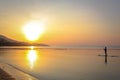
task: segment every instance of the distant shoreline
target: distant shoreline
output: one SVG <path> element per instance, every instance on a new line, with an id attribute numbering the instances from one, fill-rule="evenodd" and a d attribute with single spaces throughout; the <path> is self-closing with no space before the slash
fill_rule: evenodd
<path id="1" fill-rule="evenodd" d="M 32 48 L 36 50 L 37 49 L 48 49 L 61 50 L 103 50 L 103 48 L 101 47 L 68 47 L 54 46 L 33 46 L 35 48 Z M 13 49 L 26 50 L 30 50 L 32 46 L 4 46 L 0 46 L 0 49 Z M 115 47 L 109 47 L 108 50 L 120 50 L 119 46 L 118 48 L 116 47 Z"/>

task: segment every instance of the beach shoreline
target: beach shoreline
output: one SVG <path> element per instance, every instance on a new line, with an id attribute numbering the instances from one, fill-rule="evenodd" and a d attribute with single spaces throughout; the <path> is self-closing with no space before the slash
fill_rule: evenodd
<path id="1" fill-rule="evenodd" d="M 7 72 L 0 68 L 0 80 L 17 80 L 14 78 L 9 74 Z"/>
<path id="2" fill-rule="evenodd" d="M 17 69 L 10 65 L 4 63 L 0 63 L 0 80 L 38 80 L 38 79 L 32 76 Z"/>

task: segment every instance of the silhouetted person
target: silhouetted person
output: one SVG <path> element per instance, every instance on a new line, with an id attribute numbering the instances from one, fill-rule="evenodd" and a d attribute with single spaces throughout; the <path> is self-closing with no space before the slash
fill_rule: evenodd
<path id="1" fill-rule="evenodd" d="M 107 55 L 107 47 L 104 48 L 105 54 L 106 57 Z"/>

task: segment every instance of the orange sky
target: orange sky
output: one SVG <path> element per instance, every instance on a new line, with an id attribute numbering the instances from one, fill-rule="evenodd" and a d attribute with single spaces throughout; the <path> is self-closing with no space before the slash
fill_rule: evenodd
<path id="1" fill-rule="evenodd" d="M 0 1 L 0 34 L 2 34 L 14 39 L 22 41 L 28 41 L 22 31 L 23 26 L 29 21 L 34 20 L 45 20 L 45 28 L 44 32 L 37 41 L 38 42 L 40 42 L 52 45 L 120 45 L 120 36 L 119 29 L 120 31 L 119 22 L 120 18 L 118 13 L 120 13 L 119 6 L 115 6 L 118 5 L 119 5 L 120 2 L 113 3 L 111 2 L 108 4 L 107 2 L 101 1 L 101 3 L 96 1 L 96 2 L 92 0 L 90 3 L 89 0 L 88 0 L 80 2 L 82 0 L 78 1 L 72 2 L 72 0 L 68 1 L 67 0 L 63 1 L 56 0 L 52 2 L 53 1 L 41 1 L 41 2 L 37 0 L 33 1 L 34 0 L 18 1 L 13 1 L 9 2 L 9 0 L 7 1 Z"/>

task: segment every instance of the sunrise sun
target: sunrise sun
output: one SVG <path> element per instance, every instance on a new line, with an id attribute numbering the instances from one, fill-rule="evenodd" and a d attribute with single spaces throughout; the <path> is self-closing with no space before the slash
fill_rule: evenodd
<path id="1" fill-rule="evenodd" d="M 39 21 L 33 20 L 35 21 L 31 21 L 27 23 L 23 26 L 23 32 L 27 39 L 31 41 L 35 41 L 36 40 L 40 37 L 44 30 L 44 25 Z"/>

